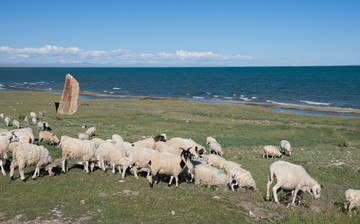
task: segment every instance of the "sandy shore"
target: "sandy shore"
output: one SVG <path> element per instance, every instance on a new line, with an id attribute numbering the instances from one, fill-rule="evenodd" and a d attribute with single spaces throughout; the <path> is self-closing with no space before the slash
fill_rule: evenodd
<path id="1" fill-rule="evenodd" d="M 233 104 L 255 106 L 267 108 L 277 108 L 294 110 L 307 111 L 312 111 L 330 113 L 352 114 L 356 114 L 360 115 L 360 110 L 347 108 L 322 107 L 309 106 L 295 105 L 271 104 L 272 103 L 260 103 L 240 101 L 230 100 L 224 100 L 202 99 L 187 98 L 165 97 L 143 96 L 128 95 L 116 94 L 110 94 L 91 92 L 84 91 L 80 91 L 79 95 L 83 96 L 105 98 L 115 98 L 124 99 L 128 98 L 144 100 L 148 99 L 159 100 L 174 100 L 195 101 L 199 102 L 220 103 L 229 103 Z M 31 88 L 11 87 L 5 84 L 1 84 L 3 89 L 21 90 L 30 91 L 53 92 L 57 92 L 61 94 L 62 90 L 42 89 Z"/>

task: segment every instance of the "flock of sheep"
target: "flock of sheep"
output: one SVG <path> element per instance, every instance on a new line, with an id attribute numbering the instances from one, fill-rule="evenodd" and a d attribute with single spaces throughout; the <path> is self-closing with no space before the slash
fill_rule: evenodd
<path id="1" fill-rule="evenodd" d="M 222 157 L 224 153 L 219 143 L 212 137 L 207 137 L 206 142 L 210 154 L 206 154 L 206 149 L 191 139 L 177 138 L 167 139 L 166 134 L 161 134 L 154 137 L 146 137 L 133 143 L 125 142 L 120 135 L 114 134 L 111 139 L 104 140 L 96 137 L 96 127 L 87 128 L 86 133 L 78 133 L 78 139 L 65 135 L 61 136 L 60 141 L 54 133 L 48 132 L 51 128 L 47 122 L 38 122 L 39 136 L 39 145 L 34 144 L 35 139 L 31 128 L 20 128 L 18 120 L 13 120 L 12 124 L 15 130 L 0 129 L 0 163 L 2 174 L 6 175 L 3 165 L 3 159 L 8 159 L 7 154 L 12 152 L 12 161 L 10 167 L 10 178 L 14 178 L 14 169 L 18 167 L 21 180 L 25 180 L 24 168 L 30 166 L 36 166 L 35 171 L 32 177 L 34 179 L 39 176 L 42 167 L 52 176 L 54 167 L 61 167 L 64 173 L 68 172 L 67 160 L 72 159 L 84 164 L 85 173 L 90 173 L 96 166 L 104 171 L 110 165 L 114 174 L 117 168 L 123 179 L 129 169 L 136 179 L 140 178 L 138 172 L 146 172 L 146 177 L 151 187 L 164 177 L 169 177 L 169 187 L 174 180 L 177 188 L 179 180 L 193 182 L 197 185 L 214 186 L 228 186 L 233 192 L 238 186 L 256 190 L 256 184 L 250 172 L 242 168 L 240 164 L 227 160 Z M 272 189 L 274 201 L 279 204 L 277 193 L 279 189 L 292 192 L 293 198 L 290 205 L 294 205 L 298 194 L 308 192 L 316 198 L 320 197 L 322 185 L 310 176 L 302 166 L 283 161 L 278 161 L 271 164 L 266 189 L 266 201 L 270 198 L 270 187 L 272 183 L 277 182 Z M 263 147 L 263 158 L 291 156 L 291 144 L 283 139 L 280 143 L 280 151 L 277 147 L 268 145 Z M 360 207 L 360 190 L 349 189 L 345 193 L 345 200 L 344 207 L 350 211 L 355 207 Z M 47 149 L 40 145 L 44 141 L 58 145 L 62 150 L 62 157 L 53 161 Z M 37 122 L 37 113 L 31 112 L 30 117 L 34 126 Z M 10 118 L 0 114 L 6 126 L 10 126 Z M 47 111 L 42 111 L 38 115 L 47 116 Z M 28 116 L 24 120 L 28 126 Z"/>

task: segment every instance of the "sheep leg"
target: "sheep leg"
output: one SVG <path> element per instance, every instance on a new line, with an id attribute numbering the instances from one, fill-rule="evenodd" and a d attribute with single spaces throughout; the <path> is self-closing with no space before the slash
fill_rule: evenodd
<path id="1" fill-rule="evenodd" d="M 136 179 L 140 179 L 138 177 L 137 171 L 137 167 L 135 166 L 133 166 L 132 170 L 133 170 L 134 176 Z M 148 177 L 150 175 L 147 175 L 147 179 Z"/>
<path id="2" fill-rule="evenodd" d="M 21 180 L 24 181 L 25 180 L 24 173 L 24 167 L 25 169 L 24 165 L 20 164 L 19 167 L 19 171 Z"/>
<path id="3" fill-rule="evenodd" d="M 350 204 L 348 208 L 349 213 L 351 213 L 352 209 L 356 206 L 355 205 L 354 203 L 350 203 Z"/>
<path id="4" fill-rule="evenodd" d="M 294 205 L 296 197 L 297 197 L 297 194 L 300 188 L 296 187 L 294 193 L 293 199 L 291 205 L 292 207 Z"/>
<path id="5" fill-rule="evenodd" d="M 117 166 L 114 164 L 112 164 L 112 172 L 114 175 L 116 171 L 115 167 Z"/>
<path id="6" fill-rule="evenodd" d="M 175 176 L 175 181 L 177 189 L 178 187 L 178 176 Z"/>
<path id="7" fill-rule="evenodd" d="M 85 161 L 84 168 L 87 174 L 88 173 L 89 175 L 89 161 Z"/>
<path id="8" fill-rule="evenodd" d="M 277 195 L 277 190 L 284 184 L 282 183 L 278 183 L 280 182 L 276 183 L 276 184 L 273 188 L 273 193 L 274 201 L 275 203 L 279 203 L 279 201 Z"/>
<path id="9" fill-rule="evenodd" d="M 62 163 L 62 170 L 65 174 L 66 170 L 66 160 L 67 159 L 63 158 Z"/>
<path id="10" fill-rule="evenodd" d="M 123 180 L 125 177 L 126 171 L 128 167 L 129 166 L 123 166 L 122 177 Z M 119 168 L 119 173 L 120 171 L 120 166 Z"/>
<path id="11" fill-rule="evenodd" d="M 6 173 L 3 167 L 3 161 L 0 157 L 0 161 L 1 171 L 3 175 L 6 175 Z"/>
<path id="12" fill-rule="evenodd" d="M 13 160 L 10 167 L 10 178 L 13 179 L 14 171 L 15 167 L 17 167 L 17 162 Z"/>
<path id="13" fill-rule="evenodd" d="M 170 180 L 168 184 L 168 186 L 171 186 L 171 184 L 173 180 L 174 177 L 172 176 L 171 175 Z"/>
<path id="14" fill-rule="evenodd" d="M 93 171 L 95 166 L 95 162 L 91 162 L 90 165 L 90 171 L 92 172 Z"/>
<path id="15" fill-rule="evenodd" d="M 32 179 L 36 179 L 37 175 L 37 174 L 39 171 L 38 172 L 39 168 L 39 167 L 36 166 L 35 171 L 32 177 Z"/>
<path id="16" fill-rule="evenodd" d="M 103 159 L 101 159 L 100 164 L 101 162 L 101 166 L 104 172 L 106 171 L 106 167 Z"/>
<path id="17" fill-rule="evenodd" d="M 273 182 L 273 179 L 270 177 L 266 186 L 267 186 L 266 200 L 269 200 L 270 193 L 269 192 L 270 187 Z"/>
<path id="18" fill-rule="evenodd" d="M 152 189 L 153 185 L 153 182 L 152 175 L 150 175 L 146 178 L 149 180 L 149 185 Z"/>

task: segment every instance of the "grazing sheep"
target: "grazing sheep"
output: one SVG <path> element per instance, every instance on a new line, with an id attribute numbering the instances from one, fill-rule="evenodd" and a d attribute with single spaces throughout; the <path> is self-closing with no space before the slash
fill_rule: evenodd
<path id="1" fill-rule="evenodd" d="M 143 139 L 137 141 L 133 143 L 133 146 L 137 147 L 141 147 L 145 148 L 154 149 L 155 142 L 161 141 L 166 142 L 166 134 L 161 134 L 154 137 L 150 137 Z"/>
<path id="2" fill-rule="evenodd" d="M 25 116 L 24 121 L 27 126 L 29 125 L 29 121 L 28 116 Z"/>
<path id="3" fill-rule="evenodd" d="M 67 136 L 62 136 L 61 139 L 59 146 L 60 145 L 62 149 L 62 169 L 64 173 L 68 171 L 67 160 L 69 159 L 73 159 L 81 162 L 84 163 L 84 169 L 88 174 L 89 172 L 89 164 L 95 157 L 95 149 L 96 147 L 94 142 L 87 140 L 82 140 L 74 138 Z"/>
<path id="4" fill-rule="evenodd" d="M 195 183 L 196 185 L 217 186 L 228 186 L 230 187 L 233 192 L 235 187 L 237 186 L 237 182 L 232 176 L 225 174 L 220 170 L 216 168 L 206 164 L 201 164 L 195 165 L 194 173 L 195 175 Z"/>
<path id="5" fill-rule="evenodd" d="M 91 127 L 88 129 L 87 130 L 85 133 L 89 135 L 89 137 L 97 135 L 96 134 L 96 128 L 95 127 Z"/>
<path id="6" fill-rule="evenodd" d="M 33 118 L 37 118 L 37 116 L 35 112 L 30 112 L 30 117 Z"/>
<path id="7" fill-rule="evenodd" d="M 24 173 L 24 169 L 25 167 L 34 165 L 36 166 L 34 174 L 31 179 L 34 179 L 39 176 L 41 166 L 42 167 L 44 167 L 51 163 L 52 161 L 51 157 L 47 149 L 42 146 L 40 146 L 28 143 L 24 143 L 24 144 L 17 146 L 13 151 L 12 156 L 13 154 L 13 159 L 11 163 L 10 170 L 10 178 L 13 179 L 14 174 L 14 170 L 17 166 L 19 168 L 20 176 L 21 180 L 25 181 Z M 49 174 L 51 174 L 50 170 L 49 172 L 48 170 Z"/>
<path id="8" fill-rule="evenodd" d="M 282 151 L 285 155 L 290 156 L 291 156 L 291 147 L 290 143 L 286 140 L 281 140 L 280 145 L 281 153 Z"/>
<path id="9" fill-rule="evenodd" d="M 17 120 L 13 120 L 12 124 L 15 129 L 19 129 L 20 127 L 19 121 Z"/>
<path id="10" fill-rule="evenodd" d="M 4 119 L 5 117 L 4 113 L 1 113 L 0 116 L 0 118 Z"/>
<path id="11" fill-rule="evenodd" d="M 265 155 L 268 159 L 270 155 L 273 158 L 277 157 L 281 158 L 282 156 L 282 155 L 278 148 L 274 146 L 270 145 L 268 145 L 263 147 L 263 158 L 265 158 Z"/>
<path id="12" fill-rule="evenodd" d="M 133 162 L 127 158 L 119 148 L 119 147 L 113 144 L 108 142 L 105 142 L 100 144 L 97 150 L 97 159 L 101 165 L 101 167 L 105 173 L 106 169 L 105 164 L 105 161 L 109 161 L 112 166 L 112 173 L 115 174 L 115 166 L 118 165 L 116 166 L 122 166 L 123 171 L 122 172 L 122 179 L 123 177 L 124 179 L 127 168 L 132 166 Z M 121 171 L 120 167 L 119 168 L 119 174 Z"/>
<path id="13" fill-rule="evenodd" d="M 151 149 L 138 147 L 134 147 L 130 150 L 127 150 L 127 155 L 132 162 L 133 160 L 134 165 L 132 168 L 133 173 L 135 178 L 138 179 L 138 170 L 147 172 L 147 177 L 149 176 L 150 172 L 148 165 L 149 160 L 151 160 L 151 156 L 154 154 L 159 153 L 156 151 Z M 121 143 L 116 144 L 119 146 Z"/>
<path id="14" fill-rule="evenodd" d="M 271 164 L 269 174 L 267 186 L 266 200 L 269 200 L 269 189 L 273 181 L 275 180 L 276 184 L 273 188 L 273 195 L 275 203 L 279 203 L 277 195 L 277 190 L 281 188 L 281 189 L 293 191 L 294 189 L 293 199 L 291 205 L 294 205 L 297 194 L 299 190 L 304 189 L 304 187 L 309 187 L 313 195 L 316 199 L 320 197 L 322 186 L 314 179 L 310 176 L 302 166 L 283 161 L 278 161 Z"/>
<path id="15" fill-rule="evenodd" d="M 178 155 L 180 156 L 183 150 L 181 148 L 177 148 L 172 145 L 167 144 L 167 142 L 166 142 L 159 141 L 154 144 L 154 149 L 159 152 L 166 153 L 175 154 L 173 155 Z M 190 153 L 190 157 L 193 158 L 199 158 L 199 157 L 194 148 L 192 146 L 189 151 Z"/>
<path id="16" fill-rule="evenodd" d="M 5 126 L 10 126 L 10 120 L 12 120 L 8 117 L 5 117 L 4 122 L 5 122 Z"/>
<path id="17" fill-rule="evenodd" d="M 172 180 L 175 178 L 176 187 L 178 187 L 178 180 L 179 174 L 183 171 L 186 166 L 186 162 L 190 154 L 189 150 L 190 148 L 187 149 L 183 149 L 183 153 L 179 156 L 171 154 L 165 153 L 160 153 L 152 154 L 151 159 L 148 163 L 150 170 L 150 175 L 148 175 L 148 179 L 150 184 L 150 187 L 153 187 L 153 176 L 158 176 L 158 174 L 165 174 L 170 176 L 170 180 L 167 186 L 171 186 Z M 187 175 L 191 176 L 190 172 Z"/>
<path id="18" fill-rule="evenodd" d="M 215 167 L 219 169 L 223 170 L 226 162 L 227 162 L 224 158 L 218 155 L 215 154 L 211 154 L 206 156 L 206 162 L 207 164 Z"/>
<path id="19" fill-rule="evenodd" d="M 50 126 L 47 122 L 38 122 L 37 126 L 38 128 L 38 130 L 47 131 L 48 130 L 52 130 Z"/>
<path id="20" fill-rule="evenodd" d="M 57 136 L 53 133 L 52 133 L 45 131 L 41 131 L 39 134 L 39 144 L 43 141 L 49 141 L 50 143 L 51 144 L 55 144 L 53 143 L 59 144 L 60 142 L 60 141 Z"/>
<path id="21" fill-rule="evenodd" d="M 35 117 L 32 118 L 32 123 L 35 125 L 37 121 L 37 118 Z"/>
<path id="22" fill-rule="evenodd" d="M 215 138 L 211 137 L 207 137 L 206 140 L 206 144 L 209 148 L 211 154 L 212 153 L 216 154 L 220 156 L 223 156 L 223 151 L 220 145 L 216 140 Z"/>
<path id="23" fill-rule="evenodd" d="M 345 196 L 344 207 L 346 210 L 347 208 L 349 212 L 351 212 L 353 208 L 357 207 L 360 208 L 360 190 L 358 190 L 348 189 L 347 191 L 346 189 L 344 196 Z"/>
<path id="24" fill-rule="evenodd" d="M 188 148 L 192 147 L 195 151 L 197 153 L 201 156 L 200 157 L 206 153 L 206 151 L 204 147 L 198 144 L 194 141 L 191 139 L 175 138 L 173 138 L 167 141 L 168 146 L 169 145 L 172 145 L 173 147 L 180 148 Z M 194 158 L 197 159 L 197 158 L 198 157 Z"/>
<path id="25" fill-rule="evenodd" d="M 231 161 L 225 161 L 227 162 L 223 163 L 223 167 L 221 168 L 226 174 L 230 174 L 230 170 L 234 168 L 241 168 L 241 165 L 235 162 Z"/>
<path id="26" fill-rule="evenodd" d="M 14 142 L 10 143 L 9 147 L 9 151 L 11 151 L 18 145 L 25 143 L 33 143 L 35 138 L 33 132 L 31 128 L 23 128 L 19 129 L 16 129 L 12 130 L 14 133 L 19 139 L 19 141 L 18 142 Z"/>
<path id="27" fill-rule="evenodd" d="M 251 189 L 256 189 L 256 184 L 250 172 L 240 167 L 234 167 L 229 171 L 228 175 L 232 176 L 237 182 L 239 187 L 245 187 Z"/>
<path id="28" fill-rule="evenodd" d="M 15 135 L 13 131 L 8 131 L 10 132 L 1 133 L 0 136 L 0 162 L 1 170 L 3 175 L 6 175 L 6 171 L 5 173 L 3 166 L 3 163 L 2 158 L 7 159 L 7 154 L 9 151 L 9 147 L 10 143 L 19 141 L 19 138 Z"/>
<path id="29" fill-rule="evenodd" d="M 89 138 L 89 134 L 85 133 L 78 133 L 78 139 L 83 140 L 88 140 Z"/>
<path id="30" fill-rule="evenodd" d="M 45 169 L 46 170 L 48 171 L 50 176 L 54 176 L 53 169 L 54 168 L 61 168 L 62 164 L 62 158 L 58 158 L 60 159 L 55 159 L 57 160 L 53 161 L 46 166 Z"/>
<path id="31" fill-rule="evenodd" d="M 95 144 L 97 148 L 101 143 L 105 142 L 105 140 L 98 138 L 94 138 L 90 140 L 93 141 Z"/>

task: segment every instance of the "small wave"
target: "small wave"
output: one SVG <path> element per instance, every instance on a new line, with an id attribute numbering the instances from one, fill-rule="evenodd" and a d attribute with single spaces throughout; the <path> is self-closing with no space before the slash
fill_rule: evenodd
<path id="1" fill-rule="evenodd" d="M 113 94 L 115 92 L 110 92 L 108 93 Z"/>
<path id="2" fill-rule="evenodd" d="M 244 101 L 250 101 L 250 99 L 245 97 L 240 97 L 239 99 L 243 100 Z"/>
<path id="3" fill-rule="evenodd" d="M 217 95 L 212 96 L 215 98 L 219 98 L 221 96 Z"/>
<path id="4" fill-rule="evenodd" d="M 321 105 L 328 106 L 332 104 L 329 103 L 315 102 L 304 100 L 300 100 L 300 102 L 305 103 L 311 105 Z"/>
<path id="5" fill-rule="evenodd" d="M 228 100 L 232 100 L 234 98 L 232 97 L 224 97 L 224 99 Z"/>
<path id="6" fill-rule="evenodd" d="M 118 90 L 122 88 L 117 87 L 113 87 L 114 90 Z"/>
<path id="7" fill-rule="evenodd" d="M 281 105 L 297 105 L 295 104 L 291 104 L 279 102 L 276 101 L 266 100 L 267 103 L 269 103 Z"/>
<path id="8" fill-rule="evenodd" d="M 109 91 L 105 90 L 102 92 L 106 93 Z"/>
<path id="9" fill-rule="evenodd" d="M 251 97 L 251 99 L 258 99 L 258 97 Z"/>
<path id="10" fill-rule="evenodd" d="M 204 97 L 195 96 L 191 96 L 195 99 L 204 99 Z"/>

